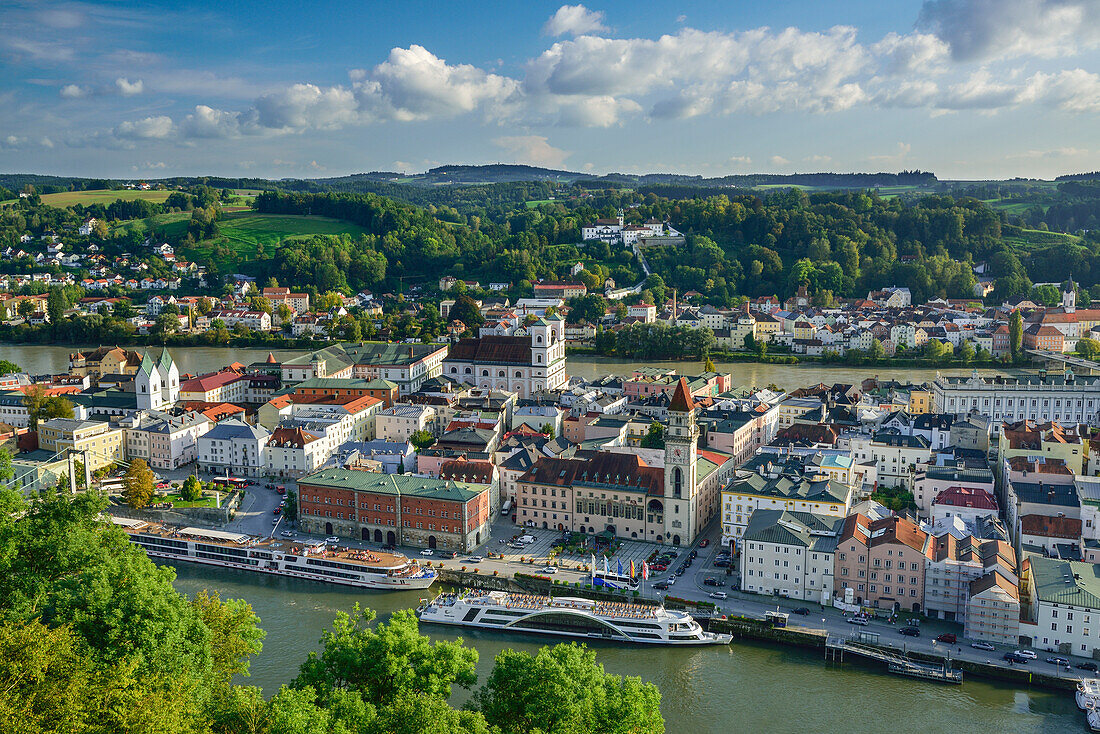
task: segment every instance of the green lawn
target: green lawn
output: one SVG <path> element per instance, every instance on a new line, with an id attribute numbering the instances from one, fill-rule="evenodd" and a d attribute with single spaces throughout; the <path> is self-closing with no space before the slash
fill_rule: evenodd
<path id="1" fill-rule="evenodd" d="M 153 216 L 149 219 L 160 236 L 173 239 L 184 235 L 192 213 L 188 211 L 182 211 Z M 148 220 L 136 219 L 120 223 L 115 229 L 119 231 L 135 231 L 144 235 L 148 230 Z"/>
<path id="2" fill-rule="evenodd" d="M 219 228 L 223 236 L 232 240 L 273 245 L 284 239 L 293 239 L 318 234 L 347 234 L 355 236 L 366 233 L 364 229 L 347 221 L 318 216 L 261 214 L 248 212 L 229 214 L 219 221 Z"/>
<path id="3" fill-rule="evenodd" d="M 110 204 L 117 200 L 146 200 L 162 204 L 172 192 L 168 191 L 147 191 L 122 189 L 120 190 L 95 190 L 49 194 L 41 195 L 42 203 L 55 207 L 69 207 L 78 204 L 88 205 L 97 204 Z"/>
<path id="4" fill-rule="evenodd" d="M 532 209 L 537 207 L 542 204 L 554 203 L 552 199 L 544 199 L 542 200 L 532 200 L 525 202 L 527 208 Z"/>
<path id="5" fill-rule="evenodd" d="M 168 501 L 172 503 L 175 508 L 195 508 L 204 507 L 213 508 L 217 506 L 213 495 L 204 495 L 200 500 L 192 502 L 185 501 L 179 493 L 171 493 L 156 501 Z M 222 493 L 223 502 L 227 494 Z"/>
<path id="6" fill-rule="evenodd" d="M 1029 229 L 1022 229 L 1020 235 L 1004 235 L 1004 241 L 1025 250 L 1040 249 L 1064 242 L 1075 244 L 1080 243 L 1080 238 L 1074 235 L 1063 233 Z"/>

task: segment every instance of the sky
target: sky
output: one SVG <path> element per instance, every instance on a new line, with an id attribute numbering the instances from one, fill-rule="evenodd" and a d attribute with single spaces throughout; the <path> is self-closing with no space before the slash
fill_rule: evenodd
<path id="1" fill-rule="evenodd" d="M 671 172 L 707 176 L 760 172 L 927 170 L 952 179 L 1040 177 L 1100 169 L 1100 0 L 828 0 L 544 3 L 535 0 L 494 2 L 219 0 L 86 2 L 0 1 L 0 171 L 133 179 L 180 175 L 324 177 L 378 170 L 416 173 L 440 164 L 522 163 L 596 173 Z"/>

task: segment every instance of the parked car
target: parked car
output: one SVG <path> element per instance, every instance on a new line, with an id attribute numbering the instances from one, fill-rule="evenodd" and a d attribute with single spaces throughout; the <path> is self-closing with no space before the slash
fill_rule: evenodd
<path id="1" fill-rule="evenodd" d="M 1015 654 L 1023 658 L 1031 660 L 1037 659 L 1037 654 L 1030 650 L 1016 650 Z"/>
<path id="2" fill-rule="evenodd" d="M 920 637 L 920 630 L 915 627 L 904 627 L 898 630 L 901 635 L 915 637 Z"/>
<path id="3" fill-rule="evenodd" d="M 868 619 L 863 616 L 854 616 L 847 619 L 847 622 L 850 624 L 865 626 L 868 624 Z"/>
<path id="4" fill-rule="evenodd" d="M 689 560 L 694 560 L 698 555 L 698 551 L 693 549 L 689 554 Z"/>
<path id="5" fill-rule="evenodd" d="M 669 589 L 672 584 L 668 581 L 659 581 L 652 585 L 654 589 L 661 590 L 665 590 Z"/>
<path id="6" fill-rule="evenodd" d="M 936 637 L 936 641 L 954 644 L 957 642 L 957 636 L 953 633 L 945 633 Z"/>
<path id="7" fill-rule="evenodd" d="M 272 524 L 274 525 L 278 525 L 281 519 L 281 518 L 277 516 L 272 519 Z"/>
<path id="8" fill-rule="evenodd" d="M 292 531 L 286 530 L 288 531 L 282 531 L 281 534 L 282 537 L 290 538 L 294 537 L 294 533 Z"/>
<path id="9" fill-rule="evenodd" d="M 705 548 L 709 546 L 710 542 L 709 538 L 705 538 L 701 540 L 699 545 L 701 548 Z"/>
<path id="10" fill-rule="evenodd" d="M 1096 663 L 1088 661 L 1077 664 L 1075 667 L 1078 669 L 1087 671 L 1097 673 L 1100 668 Z"/>
<path id="11" fill-rule="evenodd" d="M 719 579 L 712 577 L 708 577 L 703 580 L 703 585 L 710 586 L 723 586 Z"/>
<path id="12" fill-rule="evenodd" d="M 1003 659 L 1011 664 L 1019 663 L 1022 664 L 1027 664 L 1028 660 L 1018 655 L 1014 652 L 1008 652 L 1004 654 Z"/>
<path id="13" fill-rule="evenodd" d="M 652 571 L 662 572 L 667 570 L 666 564 L 656 563 L 649 566 L 649 569 Z"/>
<path id="14" fill-rule="evenodd" d="M 792 609 L 792 613 L 805 616 L 810 614 L 810 609 L 803 607 Z"/>
<path id="15" fill-rule="evenodd" d="M 995 646 L 991 643 L 983 641 L 979 641 L 969 644 L 974 649 L 988 651 L 995 650 Z"/>
<path id="16" fill-rule="evenodd" d="M 278 507 L 274 508 L 273 513 L 275 515 L 280 515 L 282 511 L 282 507 Z"/>
<path id="17" fill-rule="evenodd" d="M 330 536 L 325 539 L 326 544 L 327 543 L 338 543 L 340 539 L 336 536 Z"/>
<path id="18" fill-rule="evenodd" d="M 481 556 L 471 556 L 465 560 L 470 563 L 482 563 L 485 559 Z"/>
<path id="19" fill-rule="evenodd" d="M 1070 661 L 1063 657 L 1054 656 L 1046 658 L 1046 662 L 1055 665 L 1064 667 L 1070 665 Z"/>
<path id="20" fill-rule="evenodd" d="M 434 551 L 431 549 L 423 549 L 420 553 L 420 555 L 425 557 L 429 557 L 434 555 Z"/>
<path id="21" fill-rule="evenodd" d="M 542 573 L 551 574 L 556 574 L 558 571 L 557 567 L 549 565 L 542 567 L 541 571 Z"/>
<path id="22" fill-rule="evenodd" d="M 723 591 L 710 592 L 709 597 L 716 599 L 724 600 L 728 598 L 728 594 Z"/>

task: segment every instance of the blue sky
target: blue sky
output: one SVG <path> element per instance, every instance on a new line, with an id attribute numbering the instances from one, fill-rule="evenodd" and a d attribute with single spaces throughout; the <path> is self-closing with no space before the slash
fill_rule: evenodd
<path id="1" fill-rule="evenodd" d="M 197 174 L 314 177 L 378 170 L 420 171 L 442 163 L 518 162 L 597 172 L 676 172 L 711 176 L 749 172 L 930 170 L 945 178 L 1045 177 L 1100 168 L 1100 0 L 939 0 L 644 3 L 432 2 L 61 2 L 6 0 L 0 7 L 0 170 L 131 178 Z"/>

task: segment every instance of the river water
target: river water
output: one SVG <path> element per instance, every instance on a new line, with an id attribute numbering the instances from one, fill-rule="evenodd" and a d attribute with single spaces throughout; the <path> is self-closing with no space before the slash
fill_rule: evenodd
<path id="1" fill-rule="evenodd" d="M 662 709 L 669 734 L 679 733 L 888 731 L 893 732 L 1083 732 L 1088 730 L 1070 691 L 1030 690 L 974 679 L 952 687 L 886 675 L 871 666 L 827 664 L 816 652 L 737 641 L 729 647 L 679 648 L 643 648 L 595 644 L 598 659 L 609 672 L 640 677 L 659 686 L 662 696 Z M 267 634 L 262 653 L 251 663 L 251 678 L 241 681 L 260 686 L 269 695 L 293 678 L 309 651 L 318 649 L 320 634 L 339 610 L 350 612 L 356 602 L 375 610 L 382 621 L 398 609 L 414 608 L 423 592 L 375 592 L 338 588 L 302 581 L 253 575 L 246 572 L 176 563 L 177 589 L 190 596 L 203 588 L 218 591 L 223 598 L 242 598 L 250 602 Z M 465 630 L 464 641 L 479 652 L 478 680 L 485 680 L 496 654 L 506 647 L 534 652 L 548 639 Z M 421 630 L 436 639 L 454 640 L 459 636 L 450 628 L 428 625 Z M 457 706 L 467 699 L 468 693 L 458 688 L 452 702 Z"/>
<path id="2" fill-rule="evenodd" d="M 866 377 L 877 376 L 883 379 L 921 382 L 935 379 L 936 369 L 829 366 L 820 366 L 816 364 L 780 365 L 741 362 L 727 363 L 717 362 L 716 369 L 733 374 L 733 385 L 763 387 L 773 383 L 787 390 L 819 382 L 832 383 L 839 382 L 857 384 Z M 181 347 L 170 350 L 181 373 L 203 373 L 237 361 L 246 364 L 265 359 L 270 350 L 265 349 L 216 347 Z M 68 354 L 79 347 L 0 344 L 0 358 L 13 361 L 32 374 L 60 373 L 68 370 Z M 570 375 L 591 378 L 609 374 L 627 374 L 639 363 L 585 355 L 570 355 L 566 368 Z M 701 362 L 679 361 L 648 361 L 645 366 L 670 368 L 685 374 L 698 374 L 704 370 Z M 273 350 L 276 359 L 299 355 L 301 351 Z M 97 345 L 80 345 L 81 349 L 95 349 Z M 957 373 L 963 370 L 955 369 L 946 371 Z"/>

